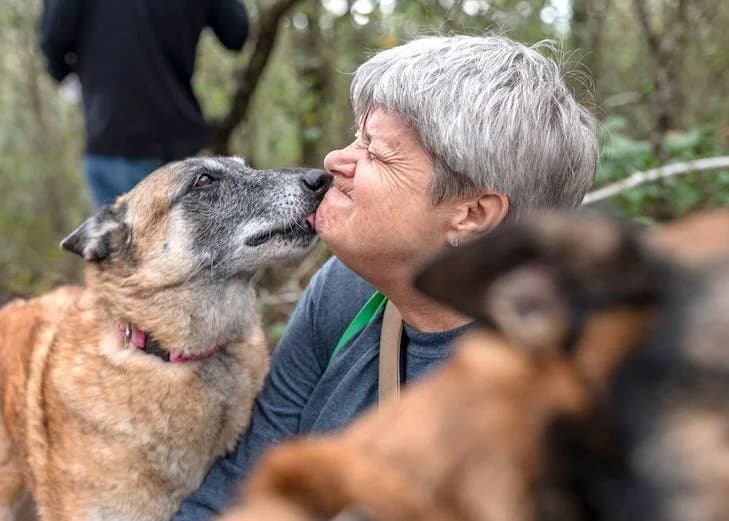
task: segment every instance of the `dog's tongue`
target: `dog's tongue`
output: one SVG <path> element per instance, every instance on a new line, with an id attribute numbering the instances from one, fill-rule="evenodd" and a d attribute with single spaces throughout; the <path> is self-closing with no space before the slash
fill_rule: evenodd
<path id="1" fill-rule="evenodd" d="M 314 212 L 306 217 L 305 219 L 309 224 L 314 231 L 316 231 L 316 212 Z"/>

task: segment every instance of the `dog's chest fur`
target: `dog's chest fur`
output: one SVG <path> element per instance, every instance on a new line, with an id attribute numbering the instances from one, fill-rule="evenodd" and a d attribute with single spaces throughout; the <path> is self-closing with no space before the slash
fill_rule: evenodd
<path id="1" fill-rule="evenodd" d="M 226 350 L 207 360 L 183 364 L 171 364 L 132 348 L 120 349 L 114 328 L 99 327 L 100 318 L 91 310 L 69 317 L 61 326 L 47 352 L 38 349 L 33 355 L 27 386 L 43 389 L 40 393 L 26 393 L 26 454 L 33 460 L 34 494 L 40 505 L 48 505 L 59 518 L 74 518 L 83 512 L 95 519 L 165 519 L 172 516 L 180 501 L 200 484 L 214 459 L 232 449 L 239 434 L 248 422 L 253 398 L 260 387 L 267 368 L 268 354 L 262 332 L 256 326 L 246 342 L 229 345 Z"/>

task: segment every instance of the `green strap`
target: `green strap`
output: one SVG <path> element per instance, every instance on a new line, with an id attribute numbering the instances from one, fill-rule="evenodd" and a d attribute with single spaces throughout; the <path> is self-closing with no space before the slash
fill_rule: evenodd
<path id="1" fill-rule="evenodd" d="M 333 350 L 329 358 L 329 363 L 333 359 L 338 352 L 355 336 L 374 320 L 386 305 L 387 298 L 377 290 L 358 312 L 349 324 L 340 338 L 337 344 Z"/>

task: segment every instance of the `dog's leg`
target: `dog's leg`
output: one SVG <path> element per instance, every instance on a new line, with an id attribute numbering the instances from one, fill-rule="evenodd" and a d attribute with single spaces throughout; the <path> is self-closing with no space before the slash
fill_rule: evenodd
<path id="1" fill-rule="evenodd" d="M 10 433 L 15 426 L 22 433 L 24 392 L 27 362 L 37 335 L 45 329 L 39 327 L 44 308 L 36 301 L 28 301 L 18 299 L 0 308 L 0 358 L 2 362 L 0 369 L 0 521 L 13 520 L 29 521 L 37 519 L 33 502 L 23 475 L 22 456 Z"/>
<path id="2" fill-rule="evenodd" d="M 380 459 L 370 457 L 361 447 L 337 440 L 308 440 L 278 447 L 265 455 L 259 469 L 247 482 L 247 494 L 252 504 L 245 504 L 240 518 L 231 516 L 231 520 L 240 520 L 273 519 L 299 520 L 310 519 L 327 519 L 342 514 L 344 519 L 355 511 L 360 511 L 360 519 L 385 519 L 391 521 L 455 521 L 456 517 L 449 511 L 442 510 L 422 486 L 395 468 L 389 468 Z M 263 503 L 258 504 L 251 497 Z"/>
<path id="3" fill-rule="evenodd" d="M 26 504 L 30 500 L 26 490 L 21 468 L 17 453 L 13 449 L 13 444 L 0 415 L 0 521 L 22 520 L 24 521 L 36 518 Z"/>

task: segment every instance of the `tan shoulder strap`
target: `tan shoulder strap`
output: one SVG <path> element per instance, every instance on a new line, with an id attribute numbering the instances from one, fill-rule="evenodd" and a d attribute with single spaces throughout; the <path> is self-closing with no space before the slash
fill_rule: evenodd
<path id="1" fill-rule="evenodd" d="M 379 364 L 378 401 L 381 405 L 388 396 L 398 400 L 400 385 L 400 353 L 402 330 L 403 326 L 401 314 L 394 304 L 388 300 L 384 312 L 380 339 Z"/>

